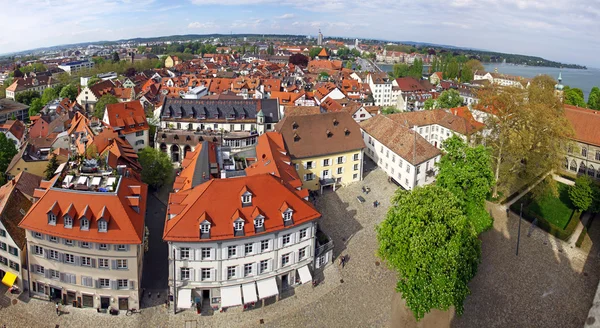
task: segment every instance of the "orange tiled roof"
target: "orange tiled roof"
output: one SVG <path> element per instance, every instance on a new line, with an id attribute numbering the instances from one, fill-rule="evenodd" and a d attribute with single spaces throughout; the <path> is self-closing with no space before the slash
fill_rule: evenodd
<path id="1" fill-rule="evenodd" d="M 600 146 L 600 111 L 592 110 L 569 105 L 564 105 L 564 110 L 566 118 L 570 121 L 574 131 L 573 139 L 580 142 L 597 146 Z"/>
<path id="2" fill-rule="evenodd" d="M 106 107 L 106 111 L 110 126 L 124 134 L 136 133 L 135 132 L 146 130 L 150 130 L 146 118 L 145 111 L 140 101 L 131 101 L 129 102 L 125 102 L 113 104 L 108 104 Z"/>

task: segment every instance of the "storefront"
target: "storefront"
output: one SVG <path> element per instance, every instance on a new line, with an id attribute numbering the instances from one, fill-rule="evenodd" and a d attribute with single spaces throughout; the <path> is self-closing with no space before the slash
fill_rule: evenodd
<path id="1" fill-rule="evenodd" d="M 312 281 L 312 277 L 309 269 L 307 264 L 307 266 L 300 267 L 297 271 L 297 282 L 298 280 L 300 284 L 304 284 L 308 282 Z"/>

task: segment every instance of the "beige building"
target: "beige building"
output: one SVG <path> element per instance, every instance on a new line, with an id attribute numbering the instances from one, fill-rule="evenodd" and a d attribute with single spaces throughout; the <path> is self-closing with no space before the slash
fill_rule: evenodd
<path id="1" fill-rule="evenodd" d="M 331 187 L 335 190 L 336 186 L 349 184 L 353 182 L 362 180 L 363 162 L 363 151 L 365 144 L 362 139 L 359 126 L 348 112 L 333 112 L 329 113 L 293 116 L 287 116 L 274 127 L 283 135 L 286 147 L 299 175 L 303 182 L 303 188 L 315 191 L 323 191 L 323 187 Z"/>
<path id="2" fill-rule="evenodd" d="M 30 289 L 34 294 L 52 301 L 62 300 L 64 304 L 103 310 L 112 309 L 126 310 L 131 308 L 140 309 L 140 283 L 145 245 L 144 225 L 146 205 L 147 186 L 136 179 L 130 171 L 123 170 L 116 174 L 110 168 L 92 167 L 93 174 L 64 170 L 49 181 L 43 181 L 34 194 L 36 201 L 19 225 L 26 232 L 30 277 Z"/>
<path id="3" fill-rule="evenodd" d="M 563 168 L 570 173 L 574 174 L 587 175 L 596 179 L 600 179 L 600 134 L 598 133 L 600 125 L 600 112 L 588 109 L 575 107 L 576 106 L 565 105 L 565 114 L 568 120 L 570 121 L 574 131 L 574 135 L 571 140 L 571 144 L 567 146 Z"/>

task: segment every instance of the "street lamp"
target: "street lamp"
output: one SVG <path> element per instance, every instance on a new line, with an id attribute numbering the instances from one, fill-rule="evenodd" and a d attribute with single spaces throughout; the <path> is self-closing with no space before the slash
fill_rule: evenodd
<path id="1" fill-rule="evenodd" d="M 519 220 L 518 231 L 517 245 L 516 250 L 516 256 L 518 256 L 519 250 L 520 234 L 520 230 L 522 218 L 523 203 L 521 203 L 520 212 Z"/>

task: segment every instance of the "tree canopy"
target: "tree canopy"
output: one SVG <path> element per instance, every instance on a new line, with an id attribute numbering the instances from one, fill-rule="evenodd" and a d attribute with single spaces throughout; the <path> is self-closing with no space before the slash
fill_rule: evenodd
<path id="1" fill-rule="evenodd" d="M 50 101 L 54 100 L 59 97 L 58 91 L 54 88 L 46 88 L 43 93 L 41 99 L 41 101 L 44 105 L 49 103 Z"/>
<path id="2" fill-rule="evenodd" d="M 498 196 L 498 189 L 506 195 L 511 194 L 523 186 L 544 174 L 553 170 L 559 171 L 564 160 L 563 151 L 564 142 L 573 134 L 570 122 L 565 118 L 563 106 L 559 98 L 555 96 L 555 81 L 547 75 L 534 77 L 527 89 L 515 87 L 499 87 L 491 85 L 479 92 L 480 105 L 488 108 L 495 114 L 489 116 L 486 123 L 491 134 L 486 138 L 486 145 L 491 146 L 496 185 L 493 192 L 493 197 Z M 548 186 L 555 190 L 556 185 L 552 180 L 542 186 Z M 544 194 L 543 189 L 537 188 L 541 191 L 538 195 Z"/>
<path id="3" fill-rule="evenodd" d="M 387 106 L 382 108 L 381 109 L 381 114 L 391 114 L 400 112 L 396 107 L 392 106 Z"/>
<path id="4" fill-rule="evenodd" d="M 308 65 L 309 59 L 308 57 L 300 53 L 296 53 L 296 54 L 291 55 L 289 59 L 289 63 L 302 67 L 306 67 Z"/>
<path id="5" fill-rule="evenodd" d="M 155 188 L 159 188 L 167 182 L 173 173 L 173 168 L 170 160 L 167 154 L 151 147 L 144 147 L 138 154 L 139 158 L 139 162 L 142 168 L 141 174 L 142 178 L 142 181 Z"/>
<path id="6" fill-rule="evenodd" d="M 437 164 L 439 168 L 439 172 L 436 178 L 436 184 L 452 192 L 457 198 L 467 217 L 474 227 L 478 234 L 492 227 L 493 220 L 485 208 L 485 200 L 490 193 L 494 184 L 494 176 L 491 164 L 491 157 L 490 150 L 481 145 L 474 147 L 469 147 L 467 143 L 457 136 L 453 136 L 443 142 L 443 147 L 446 153 Z"/>
<path id="7" fill-rule="evenodd" d="M 442 108 L 446 109 L 451 108 L 460 107 L 463 103 L 463 99 L 460 95 L 458 91 L 453 89 L 448 89 L 450 90 L 443 91 L 437 99 L 427 99 L 424 104 L 424 109 L 429 110 L 429 109 Z"/>
<path id="8" fill-rule="evenodd" d="M 40 98 L 40 94 L 37 92 L 32 90 L 28 90 L 17 94 L 15 96 L 15 100 L 20 103 L 27 104 L 25 105 L 30 105 L 35 98 Z"/>
<path id="9" fill-rule="evenodd" d="M 313 59 L 321 52 L 322 48 L 323 47 L 314 47 L 309 50 L 309 56 L 312 60 Z"/>
<path id="10" fill-rule="evenodd" d="M 49 159 L 46 169 L 44 172 L 46 180 L 50 180 L 54 176 L 54 172 L 58 169 L 59 165 L 56 154 L 52 154 Z"/>
<path id="11" fill-rule="evenodd" d="M 575 181 L 575 185 L 571 186 L 568 191 L 569 197 L 573 205 L 580 211 L 585 211 L 589 209 L 592 204 L 594 200 L 594 191 L 592 185 L 593 183 L 590 177 L 583 175 L 585 176 L 579 176 Z"/>
<path id="12" fill-rule="evenodd" d="M 376 227 L 377 237 L 379 243 L 378 254 L 389 266 L 397 271 L 399 277 L 396 288 L 402 295 L 417 320 L 433 309 L 447 310 L 453 305 L 458 314 L 462 314 L 464 301 L 469 293 L 468 283 L 476 274 L 481 255 L 480 242 L 475 231 L 462 210 L 459 200 L 449 191 L 437 185 L 429 185 L 409 191 L 398 189 L 392 199 L 392 204 L 384 221 Z"/>
<path id="13" fill-rule="evenodd" d="M 104 94 L 98 101 L 95 105 L 94 109 L 94 113 L 93 115 L 98 118 L 101 119 L 103 118 L 105 109 L 108 104 L 113 104 L 118 103 L 118 100 L 114 95 L 110 94 Z"/>
<path id="14" fill-rule="evenodd" d="M 72 101 L 76 99 L 78 94 L 78 90 L 76 86 L 72 84 L 68 84 L 61 89 L 59 96 L 62 98 L 68 98 Z"/>
<path id="15" fill-rule="evenodd" d="M 4 185 L 5 181 L 5 173 L 9 165 L 13 158 L 18 152 L 15 144 L 9 139 L 8 139 L 4 133 L 0 133 L 0 184 Z"/>
<path id="16" fill-rule="evenodd" d="M 596 110 L 600 110 L 600 89 L 596 86 L 592 88 L 590 93 L 588 97 L 587 107 L 590 109 Z"/>
<path id="17" fill-rule="evenodd" d="M 43 109 L 44 105 L 43 101 L 39 98 L 35 98 L 31 103 L 28 110 L 29 117 L 38 115 L 41 110 Z"/>
<path id="18" fill-rule="evenodd" d="M 570 105 L 581 107 L 587 107 L 587 104 L 585 103 L 583 91 L 581 89 L 577 88 L 570 88 L 569 86 L 565 86 L 564 90 L 563 88 L 563 93 L 564 103 Z"/>

